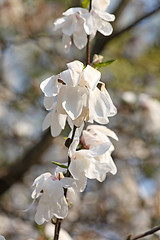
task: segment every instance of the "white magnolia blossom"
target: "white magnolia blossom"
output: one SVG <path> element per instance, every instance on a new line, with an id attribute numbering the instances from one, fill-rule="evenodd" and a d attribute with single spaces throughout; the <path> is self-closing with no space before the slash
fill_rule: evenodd
<path id="1" fill-rule="evenodd" d="M 72 37 L 73 35 L 73 41 L 76 47 L 80 49 L 81 49 L 86 46 L 87 42 L 87 35 L 91 35 L 90 40 L 92 40 L 95 36 L 97 31 L 106 36 L 112 34 L 113 29 L 110 23 L 108 22 L 111 22 L 115 20 L 115 16 L 112 14 L 107 13 L 106 11 L 110 3 L 110 0 L 93 0 L 92 3 L 91 11 L 86 10 L 88 9 L 80 8 L 71 8 L 67 10 L 67 11 L 63 13 L 63 17 L 59 18 L 54 22 L 54 26 L 53 30 L 55 31 L 57 30 L 61 30 L 63 35 L 62 40 L 64 47 L 65 51 L 68 52 L 72 43 L 71 35 Z"/>
<path id="2" fill-rule="evenodd" d="M 58 136 L 62 130 L 65 126 L 67 116 L 69 117 L 74 125 L 78 127 L 82 125 L 84 121 L 88 121 L 93 123 L 94 120 L 99 123 L 104 124 L 108 123 L 108 117 L 114 116 L 117 111 L 106 89 L 105 88 L 103 83 L 100 83 L 101 73 L 89 65 L 85 69 L 83 63 L 77 60 L 76 60 L 67 64 L 68 69 L 60 73 L 59 75 L 50 77 L 41 83 L 40 87 L 45 95 L 45 99 L 44 104 L 47 110 L 51 110 L 46 117 L 43 123 L 43 130 L 47 129 L 50 125 L 51 129 L 52 136 Z M 96 86 L 99 82 L 101 85 L 101 90 Z"/>
<path id="3" fill-rule="evenodd" d="M 7 240 L 3 237 L 5 236 L 0 235 L 0 240 Z"/>
<path id="4" fill-rule="evenodd" d="M 100 163 L 104 163 L 108 164 L 109 168 L 108 167 L 110 173 L 115 174 L 117 173 L 117 169 L 115 165 L 111 156 L 112 151 L 113 153 L 114 147 L 109 138 L 108 137 L 108 136 L 118 141 L 118 138 L 115 133 L 106 127 L 105 126 L 97 125 L 89 125 L 85 131 L 84 129 L 81 139 L 81 141 L 87 149 L 92 149 L 98 146 L 103 143 L 109 143 L 111 144 L 109 148 L 105 153 L 101 155 L 96 158 Z M 105 173 L 102 177 L 102 179 L 106 177 L 106 175 Z"/>
<path id="5" fill-rule="evenodd" d="M 81 17 L 82 12 L 83 13 L 87 13 L 87 10 L 82 8 L 71 8 L 64 12 L 63 15 L 65 17 L 58 18 L 54 23 L 54 27 L 53 29 L 54 31 L 61 30 L 63 35 L 62 40 L 64 47 L 65 51 L 68 52 L 72 43 L 71 36 L 73 36 L 73 41 L 76 47 L 80 49 L 82 49 L 87 43 L 87 36 L 84 27 L 84 21 Z"/>
<path id="6" fill-rule="evenodd" d="M 79 141 L 80 140 L 75 138 L 69 149 L 69 155 L 71 159 L 71 162 L 69 166 L 69 170 L 73 177 L 76 181 L 77 187 L 80 191 L 84 191 L 87 182 L 87 178 L 92 179 L 96 179 L 101 182 L 103 181 L 106 175 L 106 173 L 112 171 L 110 164 L 108 161 L 103 161 L 102 159 L 104 154 L 109 151 L 109 150 L 111 146 L 111 142 L 107 141 L 97 145 L 96 147 L 93 147 L 88 150 L 84 149 L 77 151 L 76 150 Z"/>
<path id="7" fill-rule="evenodd" d="M 42 224 L 46 221 L 50 221 L 53 216 L 57 217 L 58 218 L 62 218 L 62 219 L 66 217 L 68 213 L 68 205 L 65 197 L 64 196 L 64 188 L 72 187 L 73 183 L 73 179 L 64 177 L 65 178 L 61 178 L 61 174 L 60 173 L 56 173 L 53 175 L 48 172 L 43 174 L 36 178 L 33 184 L 34 188 L 34 189 L 31 195 L 33 199 L 40 197 L 40 198 L 35 216 L 35 220 L 37 224 L 41 225 Z"/>

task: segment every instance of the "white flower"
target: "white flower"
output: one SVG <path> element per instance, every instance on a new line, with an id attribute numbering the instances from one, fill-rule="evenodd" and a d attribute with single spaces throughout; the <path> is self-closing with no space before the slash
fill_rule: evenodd
<path id="1" fill-rule="evenodd" d="M 67 216 L 68 210 L 68 205 L 66 200 L 64 196 L 64 188 L 66 188 L 71 187 L 73 183 L 73 179 L 69 178 L 60 178 L 60 173 L 52 175 L 48 172 L 43 174 L 36 178 L 33 184 L 35 188 L 32 193 L 32 198 L 35 199 L 41 196 L 39 202 L 35 216 L 35 220 L 37 224 L 41 225 L 42 224 L 46 221 L 50 221 L 53 216 L 57 217 L 58 218 L 64 218 Z"/>
<path id="2" fill-rule="evenodd" d="M 79 8 L 71 8 L 69 9 L 65 12 L 63 14 L 64 17 L 59 18 L 54 22 L 54 26 L 53 31 L 61 30 L 63 35 L 62 40 L 64 47 L 65 51 L 68 52 L 72 43 L 71 35 L 72 37 L 73 35 L 73 41 L 76 47 L 80 49 L 81 49 L 86 46 L 87 42 L 87 35 L 91 35 L 91 40 L 93 39 L 96 34 L 97 31 L 106 36 L 110 35 L 111 34 L 113 30 L 111 24 L 108 22 L 111 22 L 115 20 L 115 16 L 112 14 L 107 13 L 106 10 L 109 4 L 110 4 L 110 0 L 93 0 L 92 3 L 92 7 L 90 13 L 87 9 Z"/>
<path id="3" fill-rule="evenodd" d="M 73 41 L 76 47 L 80 49 L 82 49 L 87 43 L 87 36 L 84 29 L 84 21 L 81 17 L 80 14 L 82 13 L 86 13 L 87 11 L 86 9 L 80 8 L 71 8 L 64 12 L 63 15 L 64 17 L 59 18 L 54 22 L 54 26 L 53 30 L 55 31 L 60 29 L 62 31 L 63 35 L 62 40 L 64 47 L 65 51 L 68 52 L 72 43 L 71 37 L 73 34 Z"/>
<path id="4" fill-rule="evenodd" d="M 60 73 L 60 79 L 67 85 L 63 85 L 60 90 L 58 95 L 57 104 L 61 114 L 64 114 L 64 109 L 67 114 L 72 120 L 74 125 L 78 127 L 82 124 L 84 120 L 92 122 L 95 121 L 99 123 L 108 123 L 108 117 L 116 115 L 116 109 L 112 102 L 110 97 L 108 93 L 104 87 L 104 83 L 100 91 L 97 87 L 97 83 L 98 85 L 101 75 L 101 73 L 97 70 L 88 65 L 84 69 L 84 65 L 80 62 L 76 60 L 68 64 L 67 63 L 68 69 Z"/>
<path id="5" fill-rule="evenodd" d="M 79 188 L 79 191 L 83 191 L 85 187 L 87 182 L 87 178 L 92 179 L 96 179 L 99 181 L 103 181 L 104 179 L 104 175 L 108 172 L 110 171 L 110 166 L 104 162 L 100 162 L 98 158 L 98 157 L 102 155 L 110 149 L 111 143 L 107 142 L 100 144 L 96 147 L 89 150 L 82 150 L 76 151 L 76 148 L 79 141 L 78 139 L 74 139 L 74 140 L 69 149 L 69 155 L 71 159 L 71 162 L 69 166 L 69 170 L 75 180 L 76 180 L 77 188 Z"/>
<path id="6" fill-rule="evenodd" d="M 81 142 L 85 145 L 87 149 L 92 149 L 96 147 L 100 144 L 105 143 L 111 143 L 111 142 L 108 137 L 108 136 L 114 138 L 112 139 L 118 140 L 118 139 L 115 133 L 106 127 L 105 126 L 95 125 L 89 125 L 86 130 L 84 130 L 81 138 Z M 116 174 L 117 170 L 116 166 L 115 165 L 111 156 L 112 151 L 113 153 L 114 147 L 112 143 L 109 148 L 105 153 L 101 155 L 96 158 L 100 163 L 104 163 L 108 164 L 109 168 L 109 172 L 113 173 L 111 174 Z M 105 173 L 102 177 L 102 179 L 105 179 L 106 175 Z"/>
<path id="7" fill-rule="evenodd" d="M 115 16 L 112 14 L 107 13 L 106 10 L 111 1 L 107 0 L 103 0 L 97 1 L 98 0 L 93 0 L 92 5 L 91 11 L 87 13 L 81 14 L 81 16 L 84 20 L 84 28 L 87 34 L 90 35 L 91 35 L 91 40 L 95 36 L 97 31 L 98 31 L 105 36 L 108 36 L 112 34 L 113 29 L 110 23 L 108 22 L 111 22 L 115 20 Z"/>
<path id="8" fill-rule="evenodd" d="M 3 237 L 5 236 L 0 235 L 0 240 L 7 240 Z"/>
<path id="9" fill-rule="evenodd" d="M 104 124 L 108 123 L 108 117 L 114 116 L 116 113 L 116 109 L 106 89 L 105 88 L 102 82 L 100 91 L 97 87 L 101 76 L 100 72 L 89 65 L 85 69 L 83 63 L 77 60 L 76 60 L 67 64 L 68 69 L 60 73 L 59 75 L 51 77 L 42 82 L 40 86 L 45 95 L 44 104 L 47 110 L 52 110 L 46 117 L 43 123 L 43 130 L 44 130 L 51 126 L 51 130 L 52 136 L 58 136 L 62 130 L 65 126 L 67 115 L 72 121 L 73 125 L 80 127 L 84 121 L 94 122 L 93 121 Z"/>

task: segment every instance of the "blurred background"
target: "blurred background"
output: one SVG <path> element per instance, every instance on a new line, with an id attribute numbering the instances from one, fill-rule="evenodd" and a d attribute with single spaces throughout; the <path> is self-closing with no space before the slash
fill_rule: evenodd
<path id="1" fill-rule="evenodd" d="M 74 240 L 117 240 L 126 239 L 129 233 L 138 234 L 160 224 L 160 92 L 160 0 L 118 0 L 111 2 L 108 12 L 116 14 L 116 20 L 113 24 L 114 32 L 110 37 L 104 37 L 100 34 L 91 42 L 92 53 L 104 55 L 104 60 L 117 59 L 114 63 L 102 69 L 102 78 L 118 110 L 118 114 L 110 120 L 109 127 L 119 136 L 119 142 L 112 141 L 115 147 L 113 157 L 119 172 L 114 176 L 109 174 L 104 182 L 100 183 L 95 180 L 89 181 L 86 191 L 79 195 L 70 194 L 73 203 L 68 216 L 63 222 L 63 228 L 67 230 Z M 86 49 L 79 51 L 73 45 L 70 53 L 65 54 L 62 46 L 61 35 L 52 31 L 54 20 L 59 17 L 68 8 L 74 6 L 81 6 L 81 1 L 75 0 L 0 0 L 0 146 L 0 234 L 4 235 L 7 240 L 42 240 L 53 239 L 49 224 L 42 226 L 37 226 L 34 221 L 34 216 L 36 208 L 36 202 L 28 212 L 23 212 L 32 202 L 30 195 L 32 190 L 31 184 L 37 176 L 47 171 L 54 171 L 51 161 L 67 162 L 67 150 L 64 146 L 64 137 L 69 131 L 65 131 L 57 138 L 52 138 L 49 131 L 42 134 L 41 126 L 46 113 L 43 106 L 43 95 L 39 88 L 39 84 L 48 77 L 58 73 L 66 68 L 66 63 L 76 59 L 84 61 Z M 150 239 L 158 239 L 160 235 L 157 231 Z"/>

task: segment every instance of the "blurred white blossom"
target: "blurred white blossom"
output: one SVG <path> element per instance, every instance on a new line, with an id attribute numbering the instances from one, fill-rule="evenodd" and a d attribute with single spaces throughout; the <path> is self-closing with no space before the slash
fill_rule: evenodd
<path id="1" fill-rule="evenodd" d="M 110 3 L 110 0 L 104 0 L 96 1 L 98 0 L 93 0 L 92 4 L 91 11 L 86 10 L 88 9 L 80 8 L 71 8 L 69 9 L 65 12 L 63 14 L 64 17 L 59 18 L 54 22 L 54 26 L 53 31 L 61 30 L 63 35 L 62 40 L 64 47 L 65 51 L 68 52 L 72 43 L 72 41 L 71 37 L 73 36 L 73 41 L 76 47 L 80 49 L 81 49 L 86 46 L 87 42 L 87 35 L 91 36 L 90 40 L 92 40 L 95 36 L 97 31 L 106 36 L 112 34 L 113 29 L 110 23 L 108 22 L 111 22 L 115 20 L 115 16 L 114 15 L 107 12 L 106 11 Z"/>
<path id="2" fill-rule="evenodd" d="M 89 65 L 85 69 L 83 63 L 77 60 L 76 60 L 67 64 L 68 69 L 60 73 L 59 75 L 51 77 L 42 82 L 40 86 L 45 95 L 45 106 L 47 110 L 52 109 L 48 114 L 44 120 L 43 125 L 43 130 L 48 129 L 46 128 L 51 127 L 52 136 L 58 136 L 62 130 L 65 126 L 67 116 L 69 116 L 73 124 L 78 127 L 82 125 L 85 120 L 91 122 L 95 121 L 99 123 L 105 124 L 109 122 L 108 117 L 114 116 L 117 111 L 106 89 L 105 88 L 103 83 L 101 83 L 101 90 L 96 86 L 100 82 L 101 74 L 100 72 Z"/>
<path id="3" fill-rule="evenodd" d="M 40 225 L 44 223 L 46 221 L 50 221 L 53 216 L 57 217 L 58 218 L 64 218 L 67 216 L 68 212 L 68 205 L 65 197 L 64 196 L 64 188 L 66 188 L 71 187 L 73 183 L 73 179 L 69 178 L 63 178 L 60 173 L 56 173 L 53 175 L 48 172 L 43 174 L 36 178 L 33 184 L 34 188 L 35 187 L 32 193 L 32 198 L 35 199 L 39 197 L 41 197 L 40 198 L 36 213 L 35 218 L 36 223 Z"/>

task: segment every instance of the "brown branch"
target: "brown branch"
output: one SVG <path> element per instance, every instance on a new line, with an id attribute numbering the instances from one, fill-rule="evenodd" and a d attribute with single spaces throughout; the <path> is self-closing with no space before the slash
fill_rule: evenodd
<path id="1" fill-rule="evenodd" d="M 114 33 L 110 36 L 107 38 L 104 36 L 100 34 L 98 34 L 95 42 L 93 46 L 91 56 L 92 56 L 92 58 L 94 53 L 98 54 L 103 51 L 103 50 L 108 42 L 128 31 L 134 27 L 138 24 L 143 20 L 153 15 L 159 11 L 160 9 L 160 5 L 159 7 L 136 20 L 132 23 L 123 29 Z"/>
<path id="2" fill-rule="evenodd" d="M 157 226 L 149 230 L 144 233 L 138 235 L 134 237 L 133 236 L 131 233 L 127 238 L 127 240 L 136 240 L 147 236 L 151 235 L 160 230 L 160 226 Z"/>
<path id="3" fill-rule="evenodd" d="M 39 142 L 28 151 L 22 159 L 23 160 L 17 160 L 16 163 L 11 166 L 8 170 L 6 175 L 0 178 L 0 195 L 4 193 L 7 190 L 15 183 L 22 180 L 25 173 L 32 165 L 41 161 L 42 154 L 46 151 L 53 142 L 53 138 L 51 136 L 49 131 L 42 136 Z"/>

